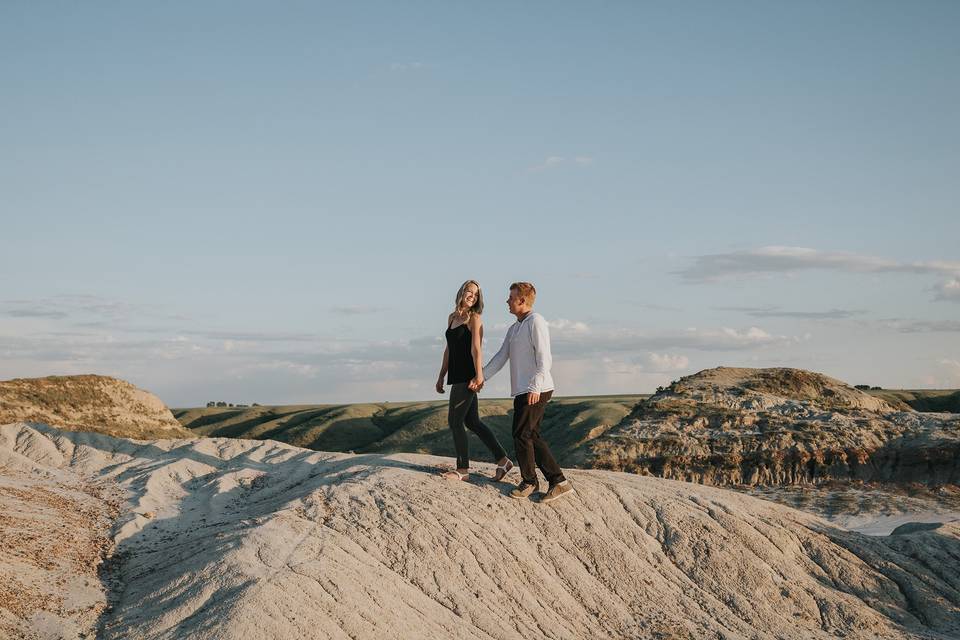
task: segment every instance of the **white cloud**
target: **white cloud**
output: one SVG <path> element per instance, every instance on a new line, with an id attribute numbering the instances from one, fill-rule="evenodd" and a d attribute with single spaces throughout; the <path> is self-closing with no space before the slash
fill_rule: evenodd
<path id="1" fill-rule="evenodd" d="M 558 320 L 546 321 L 552 336 L 567 335 L 581 335 L 588 334 L 590 330 L 589 326 L 585 323 L 580 321 L 573 321 L 565 319 L 556 319 Z"/>
<path id="2" fill-rule="evenodd" d="M 651 393 L 658 386 L 669 384 L 672 374 L 646 371 L 641 364 L 614 355 L 599 358 L 571 359 L 555 360 L 552 372 L 558 388 L 558 393 L 565 396 L 574 395 L 597 395 Z"/>
<path id="3" fill-rule="evenodd" d="M 703 329 L 693 328 L 673 331 L 645 332 L 629 329 L 621 329 L 575 333 L 559 333 L 553 336 L 555 351 L 570 357 L 584 357 L 613 352 L 659 352 L 677 349 L 703 351 L 740 351 L 775 346 L 793 345 L 806 340 L 810 337 L 774 335 L 758 327 L 752 326 L 744 329 L 736 329 L 727 327 Z"/>
<path id="4" fill-rule="evenodd" d="M 651 371 L 658 372 L 671 372 L 684 370 L 689 367 L 689 358 L 682 355 L 661 354 L 650 352 L 647 357 L 647 362 Z"/>
<path id="5" fill-rule="evenodd" d="M 940 284 L 935 287 L 936 294 L 934 299 L 943 301 L 960 302 L 960 277 L 954 277 L 947 281 Z"/>
<path id="6" fill-rule="evenodd" d="M 738 340 L 742 339 L 750 341 L 766 341 L 772 338 L 768 332 L 756 327 L 751 327 L 742 333 L 738 332 L 735 329 L 725 328 L 721 330 L 723 334 Z"/>

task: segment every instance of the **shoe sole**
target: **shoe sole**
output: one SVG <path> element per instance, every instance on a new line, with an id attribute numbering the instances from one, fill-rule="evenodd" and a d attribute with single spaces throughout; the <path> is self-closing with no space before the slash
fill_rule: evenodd
<path id="1" fill-rule="evenodd" d="M 517 500 L 530 499 L 531 496 L 516 496 L 518 495 L 509 494 L 509 498 L 510 497 Z"/>

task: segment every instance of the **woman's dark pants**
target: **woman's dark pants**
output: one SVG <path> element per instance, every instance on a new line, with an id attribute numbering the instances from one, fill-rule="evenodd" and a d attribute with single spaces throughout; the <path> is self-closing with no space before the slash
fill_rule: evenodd
<path id="1" fill-rule="evenodd" d="M 480 421 L 478 410 L 478 398 L 476 393 L 470 390 L 467 383 L 459 383 L 451 385 L 448 419 L 448 423 L 452 433 L 457 456 L 457 469 L 469 469 L 468 443 L 465 427 L 477 435 L 490 451 L 495 462 L 507 456 L 506 452 L 490 429 Z"/>

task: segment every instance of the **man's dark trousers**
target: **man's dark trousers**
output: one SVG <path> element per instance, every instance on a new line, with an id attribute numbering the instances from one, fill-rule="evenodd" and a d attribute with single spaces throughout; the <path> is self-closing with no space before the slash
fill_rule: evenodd
<path id="1" fill-rule="evenodd" d="M 516 455 L 523 481 L 538 486 L 536 470 L 538 466 L 550 485 L 564 481 L 565 478 L 560 467 L 553 456 L 547 444 L 540 435 L 540 428 L 547 404 L 552 396 L 552 390 L 540 394 L 539 402 L 529 406 L 527 393 L 515 396 L 512 430 Z"/>

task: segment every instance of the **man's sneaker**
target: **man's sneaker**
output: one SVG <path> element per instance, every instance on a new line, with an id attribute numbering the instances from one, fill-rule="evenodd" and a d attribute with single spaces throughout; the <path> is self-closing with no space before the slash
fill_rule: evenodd
<path id="1" fill-rule="evenodd" d="M 517 499 L 523 499 L 528 498 L 535 492 L 539 490 L 539 484 L 525 482 L 521 482 L 521 484 L 510 492 L 510 497 Z"/>
<path id="2" fill-rule="evenodd" d="M 575 492 L 572 486 L 566 479 L 564 481 L 551 485 L 545 495 L 541 498 L 540 502 L 544 503 L 548 503 L 559 498 L 564 495 Z"/>

